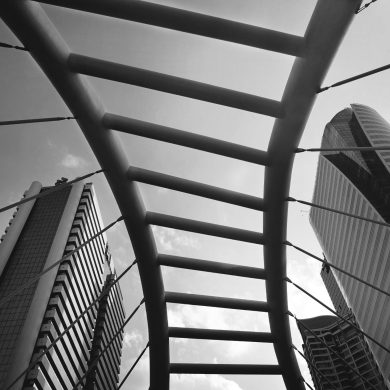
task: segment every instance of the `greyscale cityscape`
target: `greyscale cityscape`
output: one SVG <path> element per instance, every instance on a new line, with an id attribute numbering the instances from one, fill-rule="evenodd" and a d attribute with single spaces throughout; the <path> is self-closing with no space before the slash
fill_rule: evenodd
<path id="1" fill-rule="evenodd" d="M 243 0 L 198 0 L 4 0 L 0 5 L 0 180 L 0 226 L 5 232 L 0 238 L 0 390 L 251 390 L 258 387 L 276 390 L 390 390 L 390 213 L 390 125 L 387 50 L 389 2 L 373 0 Z"/>

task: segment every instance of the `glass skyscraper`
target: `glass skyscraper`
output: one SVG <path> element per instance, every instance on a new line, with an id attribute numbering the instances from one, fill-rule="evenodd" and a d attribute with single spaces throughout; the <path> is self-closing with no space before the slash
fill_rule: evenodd
<path id="1" fill-rule="evenodd" d="M 319 158 L 313 203 L 383 222 L 390 223 L 390 151 L 353 151 L 343 152 L 321 152 Z M 390 228 L 336 213 L 312 207 L 310 213 L 310 220 L 328 262 L 337 266 L 385 290 L 390 292 Z M 358 104 L 352 104 L 351 108 L 347 108 L 338 113 L 325 127 L 321 148 L 370 147 L 390 146 L 390 125 L 374 109 Z M 335 270 L 334 281 L 339 287 L 358 324 L 363 330 L 388 348 L 390 348 L 390 298 L 379 292 Z M 371 349 L 384 377 L 389 381 L 390 377 L 390 355 L 380 347 L 368 340 Z"/>
<path id="2" fill-rule="evenodd" d="M 14 390 L 26 389 L 73 389 L 79 381 L 78 389 L 116 389 L 118 381 L 123 335 L 123 330 L 100 359 L 96 360 L 103 348 L 124 323 L 123 299 L 118 283 L 111 287 L 108 295 L 101 296 L 103 288 L 109 286 L 116 277 L 108 247 L 106 237 L 102 234 L 26 288 L 0 307 L 0 388 L 5 390 L 33 362 L 38 362 L 10 388 Z M 37 199 L 20 205 L 11 220 L 5 234 L 1 237 L 0 252 L 0 299 L 11 293 L 100 231 L 103 227 L 99 209 L 92 185 L 79 182 Z M 41 353 L 100 295 L 102 300 L 84 315 L 81 320 L 42 357 Z M 51 188 L 34 182 L 24 196 L 31 196 Z"/>

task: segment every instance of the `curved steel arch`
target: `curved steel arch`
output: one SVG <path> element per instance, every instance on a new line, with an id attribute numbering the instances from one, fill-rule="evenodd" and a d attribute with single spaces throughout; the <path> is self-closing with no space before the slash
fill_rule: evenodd
<path id="1" fill-rule="evenodd" d="M 264 200 L 267 207 L 267 211 L 264 216 L 264 232 L 267 242 L 264 253 L 265 257 L 265 267 L 269 274 L 269 282 L 267 288 L 267 300 L 276 309 L 270 316 L 271 331 L 283 336 L 279 343 L 274 344 L 280 365 L 285 368 L 284 377 L 287 383 L 292 383 L 296 377 L 297 368 L 290 365 L 296 364 L 292 349 L 287 350 L 291 344 L 290 330 L 287 318 L 287 288 L 285 280 L 286 274 L 286 248 L 283 243 L 286 239 L 287 217 L 287 204 L 286 200 L 289 195 L 289 191 L 294 157 L 307 120 L 319 89 L 342 38 L 360 2 L 356 1 L 319 1 L 314 12 L 305 35 L 306 45 L 306 53 L 305 58 L 297 59 L 294 64 L 282 99 L 286 112 L 285 118 L 275 121 L 268 149 L 268 154 L 273 157 L 270 166 L 266 167 L 265 178 Z"/>
<path id="2" fill-rule="evenodd" d="M 251 26 L 136 0 L 64 0 L 42 1 L 53 4 L 188 32 L 299 56 L 294 63 L 281 103 L 274 101 L 169 76 L 72 54 L 39 5 L 27 0 L 3 0 L 0 6 L 1 16 L 30 52 L 62 97 L 77 120 L 85 136 L 104 171 L 122 214 L 137 257 L 145 300 L 150 340 L 150 390 L 168 390 L 170 372 L 239 373 L 282 374 L 288 390 L 304 389 L 296 359 L 291 347 L 291 338 L 287 312 L 286 263 L 284 242 L 286 238 L 287 204 L 294 154 L 321 83 L 340 42 L 361 0 L 319 0 L 304 38 L 297 37 Z M 87 74 L 225 105 L 276 117 L 270 143 L 266 153 L 209 138 L 108 114 L 87 82 L 79 73 Z M 271 334 L 255 336 L 242 333 L 201 332 L 192 329 L 192 336 L 201 337 L 253 338 L 258 341 L 273 342 L 279 366 L 224 365 L 218 367 L 171 364 L 169 358 L 169 336 L 181 334 L 178 329 L 168 329 L 166 301 L 265 311 L 269 313 Z M 264 200 L 168 176 L 129 167 L 126 157 L 111 128 L 135 134 L 139 128 L 152 138 L 265 165 L 265 179 Z M 146 212 L 135 181 L 141 181 L 264 211 L 264 235 Z M 180 260 L 158 255 L 150 224 L 154 223 L 264 245 L 265 270 L 236 267 L 232 270 L 218 263 Z M 266 279 L 267 303 L 168 293 L 165 293 L 159 264 L 180 265 L 188 268 Z M 236 35 L 230 36 L 222 32 L 230 28 Z"/>

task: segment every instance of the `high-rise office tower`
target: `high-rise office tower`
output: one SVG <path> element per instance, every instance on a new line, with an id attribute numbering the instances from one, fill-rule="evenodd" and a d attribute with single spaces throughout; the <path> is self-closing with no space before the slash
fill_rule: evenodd
<path id="1" fill-rule="evenodd" d="M 332 302 L 335 309 L 337 313 L 344 317 L 348 316 L 351 311 L 344 297 L 339 285 L 333 272 L 329 265 L 323 264 L 321 271 L 321 277 L 324 283 Z"/>
<path id="2" fill-rule="evenodd" d="M 383 222 L 390 223 L 390 151 L 356 151 L 338 151 L 321 152 L 319 158 L 313 203 Z M 385 290 L 390 291 L 390 231 L 388 227 L 313 207 L 310 212 L 310 220 L 328 262 L 337 266 Z M 390 125 L 374 110 L 366 106 L 354 104 L 340 112 L 326 125 L 322 141 L 321 148 L 338 149 L 342 148 L 390 146 Z M 361 328 L 368 334 L 390 349 L 390 298 L 383 294 L 337 271 L 333 271 L 335 282 L 339 285 L 344 298 Z M 390 355 L 378 345 L 368 341 L 372 351 L 386 380 L 390 380 Z"/>
<path id="3" fill-rule="evenodd" d="M 92 185 L 80 182 L 21 205 L 14 214 L 0 245 L 0 298 L 4 298 L 28 282 L 43 270 L 51 266 L 65 255 L 70 254 L 67 259 L 0 306 L 0 389 L 8 388 L 32 362 L 38 362 L 12 385 L 11 390 L 30 389 L 73 389 L 80 380 L 79 389 L 113 389 L 117 388 L 123 334 L 122 332 L 101 357 L 96 361 L 100 351 L 120 328 L 124 321 L 123 300 L 118 283 L 111 287 L 108 295 L 102 295 L 104 286 L 109 287 L 116 277 L 104 234 L 100 235 L 75 253 L 70 253 L 102 229 L 100 213 Z M 42 353 L 97 297 L 101 297 L 99 303 L 93 307 L 42 357 Z M 24 196 L 32 196 L 50 189 L 35 181 Z"/>
<path id="4" fill-rule="evenodd" d="M 298 327 L 302 336 L 304 353 L 308 360 L 312 363 L 309 367 L 313 381 L 316 390 L 387 390 L 384 380 L 374 359 L 369 347 L 362 334 L 357 331 L 354 327 L 335 316 L 318 316 L 320 317 L 311 318 L 298 321 Z M 350 314 L 344 317 L 356 324 L 352 314 Z"/>
<path id="5" fill-rule="evenodd" d="M 314 367 L 309 367 L 316 390 L 332 390 L 336 389 L 343 390 L 386 390 L 385 381 L 374 358 L 370 348 L 364 336 L 354 327 L 360 328 L 345 300 L 332 270 L 328 265 L 324 264 L 321 271 L 321 276 L 337 313 L 356 326 L 355 327 L 340 319 L 336 316 L 329 315 L 306 319 L 298 320 L 297 324 L 303 340 L 303 349 L 306 356 Z M 366 381 L 362 380 L 362 376 Z"/>

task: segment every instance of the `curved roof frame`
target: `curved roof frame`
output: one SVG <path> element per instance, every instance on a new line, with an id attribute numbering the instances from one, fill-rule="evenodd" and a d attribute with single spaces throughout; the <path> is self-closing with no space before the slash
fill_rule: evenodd
<path id="1" fill-rule="evenodd" d="M 296 59 L 290 74 L 282 100 L 283 106 L 286 112 L 285 117 L 275 121 L 267 153 L 271 159 L 270 165 L 265 168 L 265 176 L 264 201 L 267 209 L 264 215 L 264 235 L 267 243 L 264 247 L 264 259 L 268 277 L 267 284 L 267 300 L 273 310 L 270 314 L 271 332 L 282 336 L 275 344 L 275 348 L 279 363 L 284 369 L 284 376 L 286 383 L 292 383 L 296 377 L 296 368 L 290 365 L 294 360 L 292 348 L 288 351 L 286 347 L 292 344 L 287 316 L 286 255 L 286 247 L 282 244 L 286 239 L 287 217 L 287 202 L 295 153 L 319 89 L 333 58 L 358 6 L 361 1 L 324 1 L 320 0 L 315 9 L 305 35 L 306 47 L 305 57 Z"/>
<path id="2" fill-rule="evenodd" d="M 137 257 L 147 313 L 150 344 L 150 390 L 169 390 L 169 373 L 179 369 L 179 365 L 171 365 L 169 358 L 169 332 L 166 307 L 167 298 L 179 300 L 184 298 L 165 293 L 158 259 L 158 255 L 150 224 L 155 221 L 211 234 L 216 233 L 221 237 L 248 240 L 264 245 L 265 272 L 260 276 L 266 280 L 267 302 L 258 306 L 261 311 L 268 311 L 272 337 L 279 366 L 245 367 L 247 373 L 281 373 L 288 389 L 303 390 L 304 386 L 293 350 L 287 311 L 286 262 L 285 246 L 287 219 L 287 203 L 294 155 L 318 90 L 343 36 L 361 0 L 319 0 L 304 38 L 298 37 L 180 10 L 170 18 L 170 11 L 175 9 L 141 1 L 105 0 L 56 0 L 43 2 L 161 26 L 299 56 L 295 61 L 281 103 L 228 90 L 197 84 L 202 92 L 196 97 L 193 92 L 194 82 L 183 83 L 181 79 L 150 72 L 148 76 L 155 80 L 161 90 L 277 117 L 267 152 L 258 151 L 260 163 L 265 166 L 264 200 L 258 199 L 257 209 L 264 211 L 264 234 L 255 236 L 249 232 L 203 225 L 146 212 L 141 196 L 124 152 L 113 131 L 108 125 L 114 119 L 105 109 L 82 73 L 124 82 L 137 78 L 139 70 L 73 54 L 39 5 L 28 0 L 3 0 L 0 5 L 1 16 L 18 38 L 24 44 L 55 87 L 75 117 L 105 174 L 122 214 Z M 221 143 L 207 137 L 193 137 L 184 135 L 179 144 L 227 155 L 232 153 L 246 161 L 256 158 L 251 149 Z M 229 199 L 237 203 L 238 194 L 224 193 L 218 190 L 187 181 L 184 186 L 193 193 L 207 194 L 213 199 Z M 224 37 L 218 25 L 232 28 L 236 35 Z M 241 303 L 225 300 L 222 307 L 240 307 Z M 135 125 L 128 120 L 122 121 L 122 126 Z M 164 178 L 173 186 L 177 182 Z M 145 125 L 151 133 L 156 130 Z M 198 297 L 196 302 L 207 302 Z M 241 270 L 244 274 L 253 271 Z M 247 307 L 255 306 L 252 301 Z"/>

